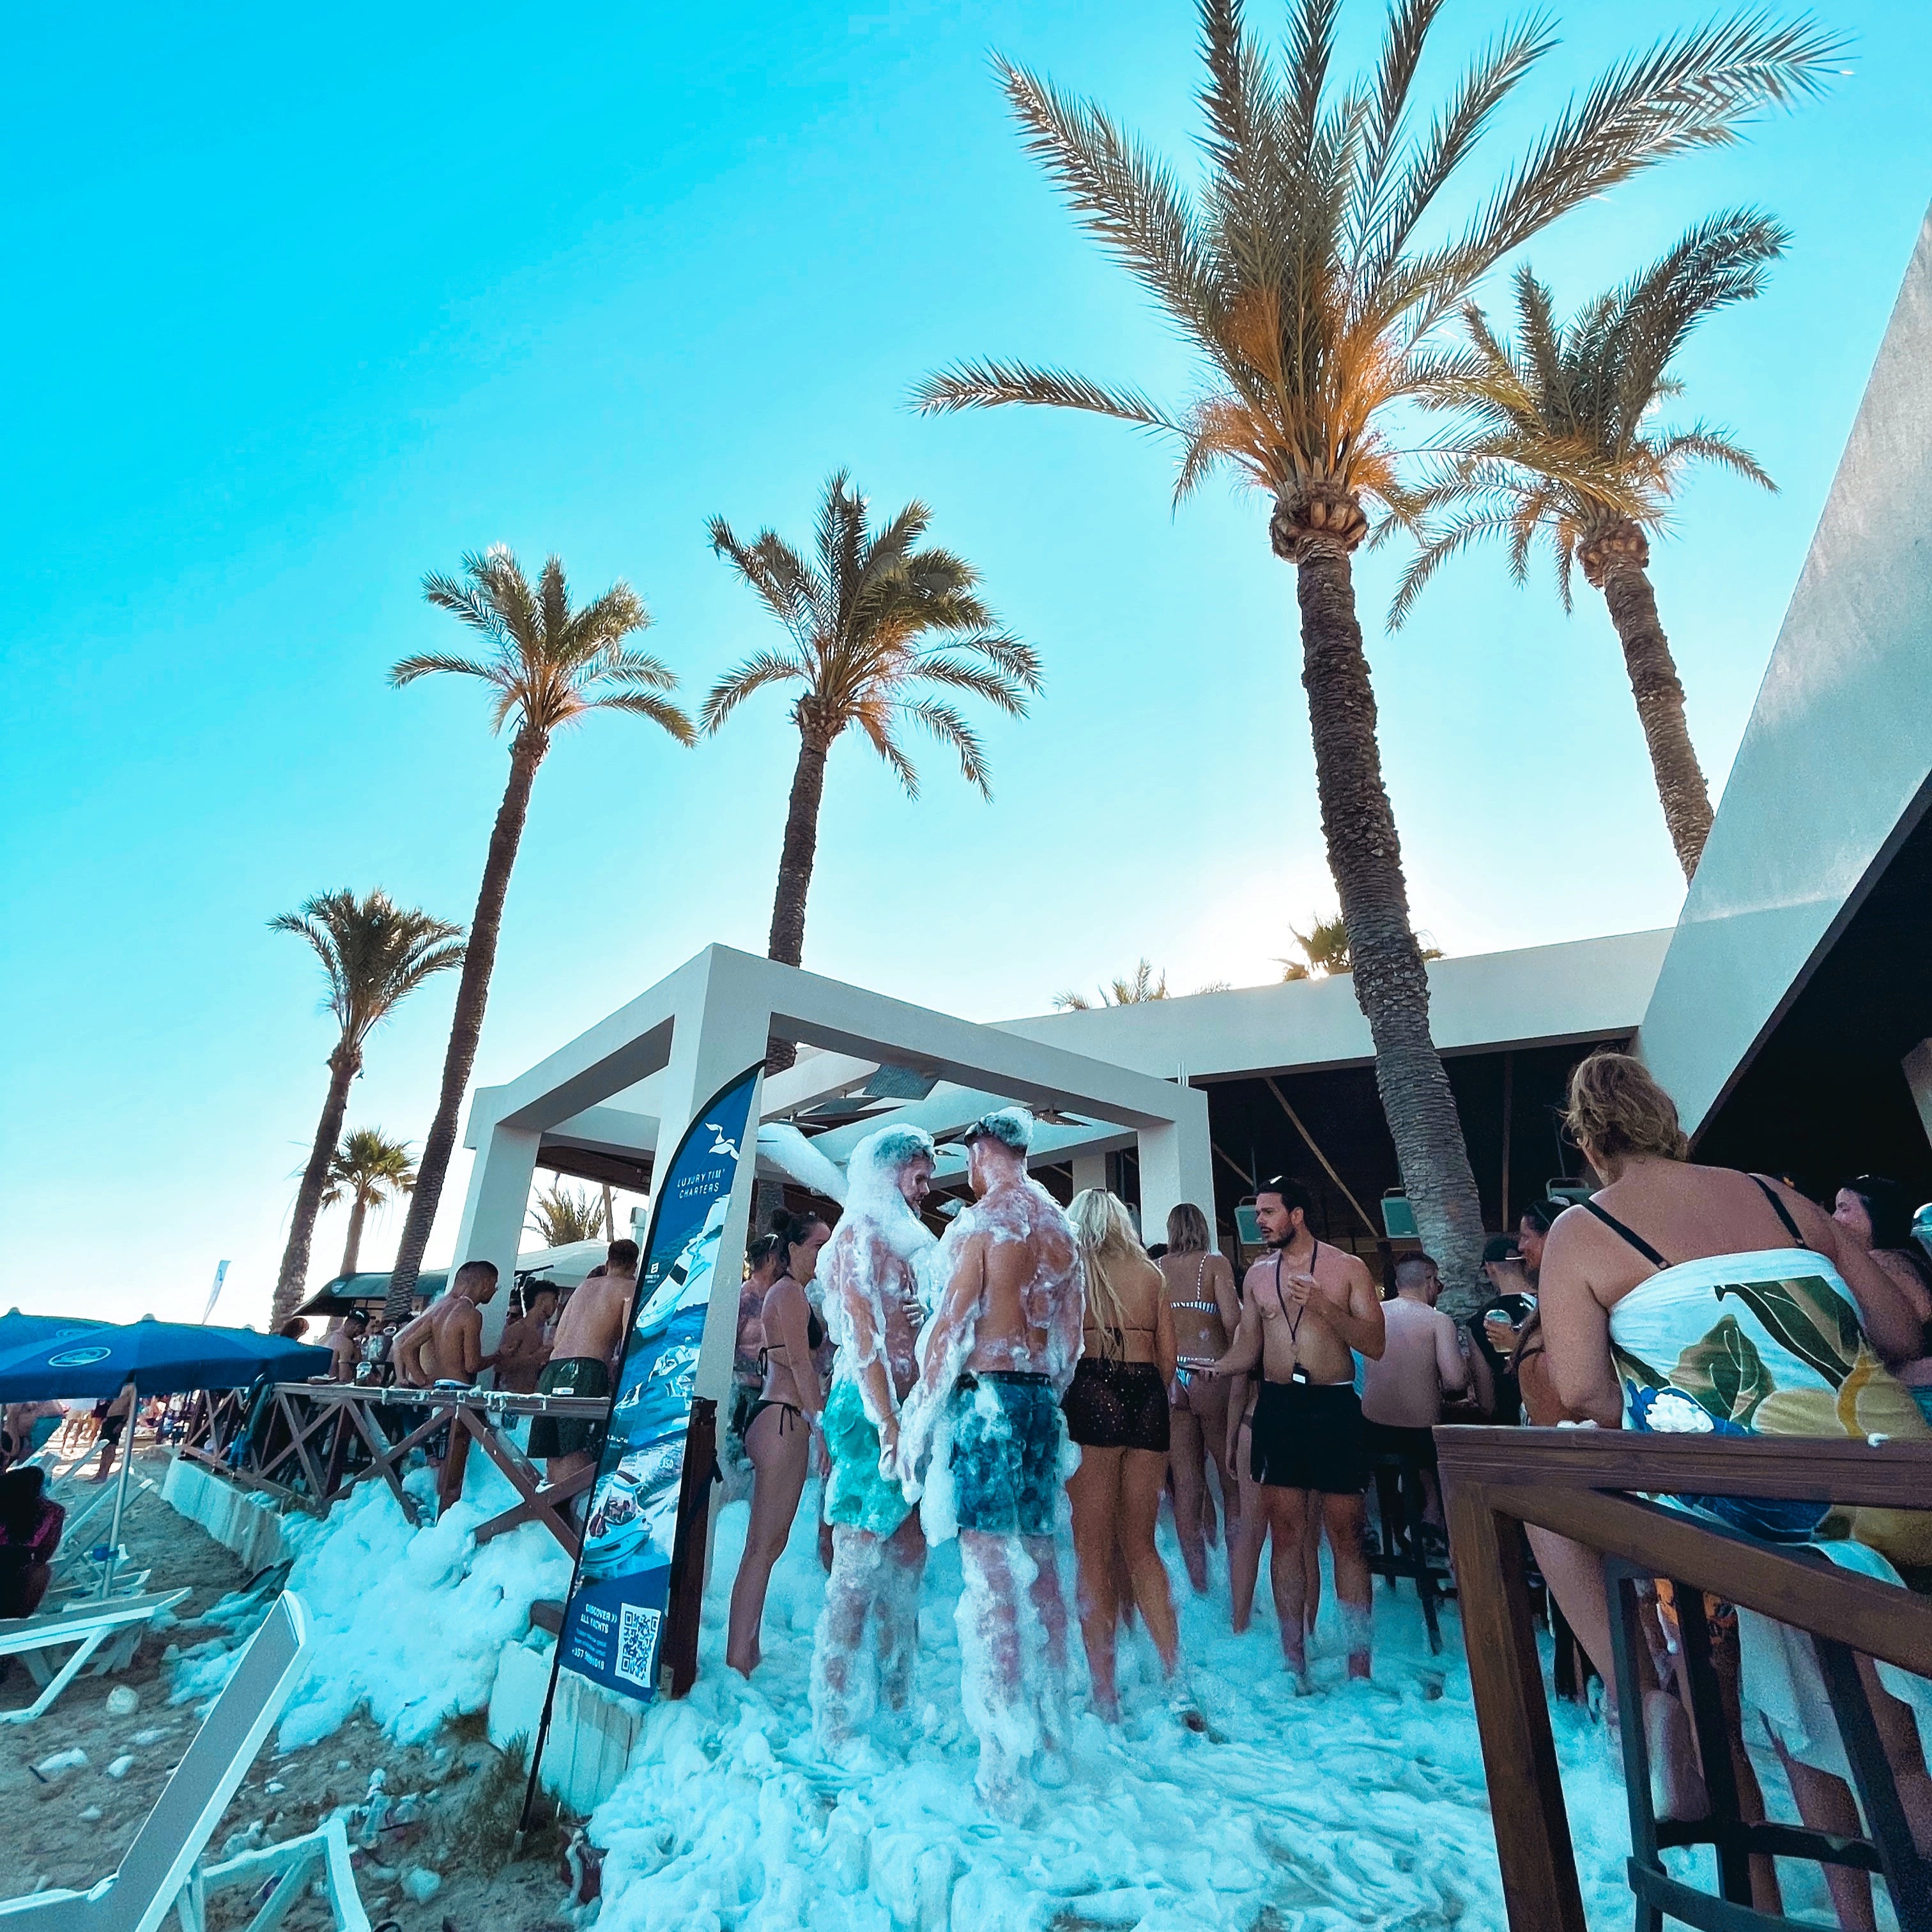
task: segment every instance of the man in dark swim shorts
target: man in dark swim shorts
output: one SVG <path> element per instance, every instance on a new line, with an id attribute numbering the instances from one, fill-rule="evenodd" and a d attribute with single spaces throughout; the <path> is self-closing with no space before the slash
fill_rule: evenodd
<path id="1" fill-rule="evenodd" d="M 1310 1196 L 1295 1180 L 1279 1176 L 1258 1190 L 1256 1210 L 1270 1251 L 1250 1267 L 1243 1287 L 1243 1316 L 1228 1352 L 1210 1371 L 1220 1376 L 1250 1372 L 1258 1361 L 1264 1374 L 1251 1424 L 1251 1478 L 1259 1485 L 1272 1538 L 1270 1571 L 1287 1666 L 1303 1690 L 1308 1688 L 1304 1612 L 1308 1585 L 1303 1558 L 1310 1511 L 1319 1509 L 1334 1556 L 1335 1582 L 1346 1634 L 1350 1676 L 1370 1676 L 1371 1582 L 1363 1550 L 1369 1470 L 1360 1403 L 1354 1386 L 1356 1354 L 1379 1359 L 1386 1347 L 1383 1310 L 1360 1259 L 1317 1240 L 1305 1223 Z"/>
<path id="2" fill-rule="evenodd" d="M 942 1243 L 936 1271 L 946 1285 L 923 1348 L 924 1369 L 902 1406 L 898 1463 L 910 1496 L 922 1483 L 952 1492 L 965 1586 L 958 1605 L 965 1712 L 980 1736 L 979 1791 L 997 1810 L 1016 1810 L 1028 1783 L 1064 1774 L 1066 1613 L 1059 1580 L 1055 1535 L 1064 1424 L 1060 1404 L 1080 1352 L 1084 1294 L 1078 1247 L 1064 1211 L 1025 1171 L 1032 1117 L 1016 1108 L 985 1116 L 964 1134 L 975 1206 L 958 1216 Z M 926 1461 L 941 1417 L 951 1424 L 952 1443 L 945 1480 L 926 1473 Z M 1019 1604 L 1028 1596 L 1043 1636 L 1043 1656 L 1028 1658 Z"/>

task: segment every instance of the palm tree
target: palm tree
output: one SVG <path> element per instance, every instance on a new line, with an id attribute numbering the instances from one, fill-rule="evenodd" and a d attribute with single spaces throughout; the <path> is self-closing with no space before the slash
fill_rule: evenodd
<path id="1" fill-rule="evenodd" d="M 1713 818 L 1708 789 L 1685 721 L 1684 694 L 1647 573 L 1650 536 L 1663 530 L 1682 472 L 1696 461 L 1714 462 L 1769 490 L 1776 487 L 1751 455 L 1719 428 L 1660 428 L 1654 420 L 1658 404 L 1682 392 L 1669 367 L 1691 331 L 1706 315 L 1756 295 L 1790 238 L 1782 226 L 1754 209 L 1727 211 L 1696 226 L 1651 268 L 1586 304 L 1566 326 L 1556 322 L 1550 291 L 1525 266 L 1515 276 L 1517 325 L 1514 340 L 1501 340 L 1473 302 L 1463 310 L 1469 346 L 1444 386 L 1442 398 L 1468 415 L 1448 454 L 1416 494 L 1413 509 L 1422 519 L 1449 512 L 1426 532 L 1390 607 L 1390 625 L 1402 622 L 1423 586 L 1445 560 L 1483 537 L 1506 536 L 1511 574 L 1521 584 L 1532 545 L 1540 537 L 1553 551 L 1562 605 L 1570 610 L 1572 563 L 1604 596 L 1620 640 L 1670 834 L 1687 883 L 1695 871 Z"/>
<path id="2" fill-rule="evenodd" d="M 410 1193 L 417 1179 L 407 1142 L 388 1140 L 377 1127 L 364 1127 L 349 1131 L 332 1157 L 321 1204 L 327 1208 L 347 1200 L 350 1212 L 340 1274 L 346 1277 L 356 1273 L 361 1242 L 368 1211 L 385 1206 L 396 1195 Z"/>
<path id="3" fill-rule="evenodd" d="M 1352 558 L 1377 514 L 1405 514 L 1407 494 L 1390 413 L 1430 394 L 1442 369 L 1437 335 L 1482 275 L 1550 222 L 1661 159 L 1730 141 L 1752 110 L 1821 87 L 1837 44 L 1808 23 L 1778 27 L 1755 15 L 1690 30 L 1616 64 L 1563 111 L 1465 219 L 1443 203 L 1480 136 L 1554 43 L 1541 20 L 1503 29 L 1426 126 L 1411 111 L 1416 72 L 1442 0 L 1394 0 L 1374 69 L 1346 88 L 1330 85 L 1339 0 L 1292 0 L 1285 64 L 1246 32 L 1239 0 L 1199 0 L 1205 62 L 1205 182 L 1195 191 L 1104 112 L 1008 62 L 1000 67 L 1008 98 L 1033 152 L 1088 228 L 1152 296 L 1202 364 L 1202 389 L 1184 411 L 1166 410 L 1140 392 L 1010 361 L 971 362 L 927 379 L 914 397 L 924 412 L 1021 404 L 1096 412 L 1173 440 L 1179 452 L 1177 500 L 1222 466 L 1268 498 L 1272 548 L 1294 567 L 1323 831 L 1354 959 L 1354 987 L 1372 1034 L 1380 1094 L 1424 1240 L 1454 1279 L 1473 1268 L 1483 1234 L 1480 1205 L 1452 1095 L 1430 1031 L 1426 976 L 1410 919 L 1400 844 L 1382 772 L 1373 695 L 1355 605 Z"/>
<path id="4" fill-rule="evenodd" d="M 1284 982 L 1351 973 L 1352 966 L 1346 929 L 1339 913 L 1331 917 L 1312 916 L 1308 933 L 1292 926 L 1290 930 L 1302 954 L 1302 960 L 1282 959 Z"/>
<path id="5" fill-rule="evenodd" d="M 272 1306 L 272 1324 L 279 1326 L 300 1301 L 305 1288 L 314 1226 L 328 1184 L 330 1167 L 346 1114 L 350 1084 L 362 1069 L 364 1047 L 370 1034 L 406 995 L 434 974 L 454 967 L 464 958 L 461 926 L 436 920 L 418 909 L 399 907 L 378 890 L 361 898 L 346 890 L 311 898 L 296 913 L 279 915 L 268 922 L 272 930 L 296 934 L 310 944 L 322 964 L 327 988 L 323 1005 L 340 1028 L 338 1041 L 328 1058 L 329 1084 L 308 1160 L 304 1171 Z"/>
<path id="6" fill-rule="evenodd" d="M 574 1193 L 558 1182 L 548 1190 L 536 1194 L 526 1225 L 538 1234 L 544 1246 L 555 1248 L 586 1240 L 610 1238 L 608 1199 Z"/>
<path id="7" fill-rule="evenodd" d="M 1312 917 L 1310 930 L 1306 934 L 1292 926 L 1289 928 L 1304 957 L 1280 959 L 1284 983 L 1352 974 L 1352 960 L 1346 926 L 1339 914 L 1324 918 L 1318 914 Z M 1425 962 L 1444 958 L 1443 950 L 1417 934 L 1420 956 Z"/>
<path id="8" fill-rule="evenodd" d="M 650 719 L 682 745 L 694 741 L 691 722 L 664 694 L 676 689 L 676 677 L 657 656 L 626 647 L 626 640 L 648 626 L 650 615 L 631 586 L 620 580 L 584 608 L 573 610 L 561 560 L 549 556 L 533 589 L 511 550 L 502 545 L 464 557 L 459 580 L 433 573 L 423 580 L 426 600 L 453 615 L 485 646 L 480 656 L 434 652 L 406 656 L 392 668 L 390 683 L 398 688 L 434 674 L 472 676 L 490 687 L 492 731 L 514 722 L 508 778 L 490 839 L 436 1106 L 386 1298 L 386 1319 L 406 1319 L 455 1139 L 458 1113 L 478 1044 L 506 899 L 537 772 L 556 733 L 596 710 L 627 712 Z"/>
<path id="9" fill-rule="evenodd" d="M 770 529 L 742 543 L 721 516 L 709 524 L 711 544 L 789 634 L 785 646 L 754 653 L 718 681 L 703 702 L 700 726 L 715 734 L 741 701 L 769 683 L 802 686 L 790 709 L 800 742 L 784 828 L 767 955 L 794 967 L 800 964 L 827 757 L 836 739 L 855 724 L 912 799 L 919 796 L 919 776 L 900 736 L 910 724 L 955 752 L 966 781 L 990 800 L 989 769 L 978 733 L 946 694 L 963 692 L 1019 717 L 1042 683 L 1034 649 L 1002 629 L 978 593 L 979 572 L 964 560 L 939 548 L 920 548 L 932 518 L 927 506 L 915 500 L 874 532 L 867 525 L 867 502 L 842 470 L 828 479 L 819 511 L 812 563 Z M 771 1066 L 790 1065 L 792 1049 L 775 1041 Z"/>

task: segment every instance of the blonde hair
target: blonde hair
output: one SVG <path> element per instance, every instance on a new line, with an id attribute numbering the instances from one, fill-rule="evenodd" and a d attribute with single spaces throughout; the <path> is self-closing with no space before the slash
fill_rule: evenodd
<path id="1" fill-rule="evenodd" d="M 1181 1202 L 1170 1210 L 1166 1222 L 1168 1241 L 1170 1252 L 1190 1254 L 1208 1252 L 1211 1247 L 1208 1224 L 1202 1208 L 1190 1202 Z"/>
<path id="2" fill-rule="evenodd" d="M 1101 1334 L 1102 1356 L 1116 1359 L 1124 1352 L 1126 1322 L 1119 1283 L 1124 1267 L 1138 1262 L 1142 1268 L 1152 1268 L 1124 1202 L 1106 1189 L 1089 1189 L 1076 1194 L 1068 1211 L 1082 1258 L 1084 1281 L 1084 1319 Z"/>
<path id="3" fill-rule="evenodd" d="M 1640 1060 L 1626 1053 L 1600 1052 L 1591 1054 L 1574 1068 L 1569 1081 L 1566 1124 L 1579 1144 L 1600 1163 L 1616 1166 L 1632 1155 L 1651 1155 L 1676 1161 L 1687 1158 L 1689 1148 L 1672 1100 Z"/>

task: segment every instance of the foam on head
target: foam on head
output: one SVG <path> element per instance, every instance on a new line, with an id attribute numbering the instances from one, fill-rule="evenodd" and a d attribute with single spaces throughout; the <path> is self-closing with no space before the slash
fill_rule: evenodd
<path id="1" fill-rule="evenodd" d="M 1034 1115 L 1025 1107 L 1016 1105 L 984 1114 L 965 1131 L 968 1142 L 982 1136 L 992 1137 L 1016 1153 L 1024 1154 L 1029 1150 L 1036 1123 Z"/>

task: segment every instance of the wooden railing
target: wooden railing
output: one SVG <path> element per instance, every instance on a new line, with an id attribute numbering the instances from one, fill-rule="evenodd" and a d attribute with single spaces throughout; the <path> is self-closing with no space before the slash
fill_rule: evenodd
<path id="1" fill-rule="evenodd" d="M 240 1391 L 200 1397 L 190 1417 L 182 1454 L 218 1469 L 241 1485 L 318 1514 L 358 1483 L 375 1478 L 386 1481 L 410 1522 L 419 1522 L 422 1513 L 402 1484 L 408 1458 L 419 1447 L 439 1460 L 438 1508 L 460 1496 L 469 1447 L 475 1442 L 518 1492 L 518 1503 L 478 1526 L 476 1539 L 482 1543 L 531 1520 L 542 1523 L 574 1560 L 580 1534 L 565 1505 L 590 1486 L 595 1472 L 585 1470 L 560 1484 L 550 1484 L 507 1432 L 506 1425 L 518 1418 L 544 1414 L 561 1419 L 602 1422 L 609 1408 L 605 1400 L 449 1388 L 423 1390 L 340 1384 L 274 1384 L 260 1402 Z"/>
<path id="2" fill-rule="evenodd" d="M 1834 1646 L 1932 1678 L 1932 1603 L 1895 1587 L 1822 1565 L 1799 1550 L 1780 1550 L 1642 1499 L 1646 1495 L 1782 1498 L 1918 1510 L 1932 1504 L 1932 1446 L 1837 1439 L 1642 1435 L 1616 1431 L 1455 1427 L 1438 1431 L 1439 1466 L 1460 1588 L 1461 1616 L 1511 1932 L 1588 1932 L 1532 1623 L 1525 1546 L 1518 1525 L 1539 1526 L 1652 1576 L 1757 1611 Z M 1894 1898 L 1902 1923 L 1923 1923 L 1924 1900 Z"/>

